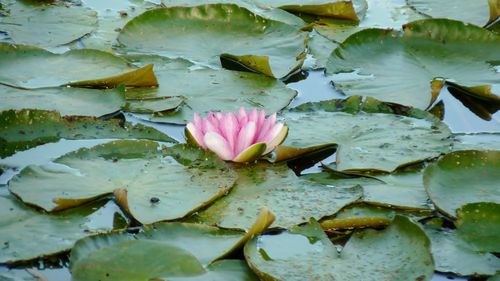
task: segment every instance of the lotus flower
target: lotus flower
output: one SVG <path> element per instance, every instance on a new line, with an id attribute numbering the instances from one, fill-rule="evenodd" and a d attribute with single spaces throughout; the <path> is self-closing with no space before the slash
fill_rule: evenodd
<path id="1" fill-rule="evenodd" d="M 230 112 L 225 114 L 210 112 L 207 117 L 201 118 L 198 114 L 194 113 L 194 121 L 187 124 L 185 132 L 188 143 L 195 144 L 205 149 L 211 150 L 224 160 L 243 163 L 253 161 L 270 152 L 286 138 L 289 129 L 282 123 L 276 122 L 276 112 L 266 118 L 265 110 L 258 111 L 255 109 L 248 111 L 242 106 L 237 113 Z"/>

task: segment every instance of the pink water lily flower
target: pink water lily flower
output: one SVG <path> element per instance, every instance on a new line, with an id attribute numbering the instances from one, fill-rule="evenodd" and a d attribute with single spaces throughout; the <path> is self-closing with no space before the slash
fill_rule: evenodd
<path id="1" fill-rule="evenodd" d="M 198 114 L 194 113 L 194 121 L 187 124 L 185 132 L 187 141 L 214 152 L 223 160 L 237 162 L 250 162 L 270 152 L 286 138 L 289 129 L 282 123 L 276 122 L 276 112 L 266 118 L 265 110 L 258 111 L 255 109 L 248 111 L 242 106 L 237 113 L 230 112 L 225 114 L 210 112 L 207 117 L 201 118 Z"/>

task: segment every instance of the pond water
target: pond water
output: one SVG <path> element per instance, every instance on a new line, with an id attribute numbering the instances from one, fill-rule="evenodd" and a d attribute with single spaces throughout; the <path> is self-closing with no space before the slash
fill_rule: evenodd
<path id="1" fill-rule="evenodd" d="M 80 140 L 76 141 L 62 140 L 57 143 L 46 144 L 27 151 L 20 152 L 10 157 L 0 160 L 0 164 L 16 167 L 15 170 L 7 170 L 0 178 L 0 195 L 9 193 L 6 186 L 9 179 L 25 166 L 29 164 L 39 164 L 46 163 L 66 153 L 82 147 L 91 147 L 97 144 L 106 142 L 110 140 Z M 477 133 L 497 131 L 500 127 L 500 116 L 498 112 L 492 115 L 489 121 L 480 118 L 449 93 L 447 89 L 443 89 L 439 99 L 436 103 L 443 101 L 444 105 L 444 122 L 456 133 Z M 298 96 L 291 102 L 290 108 L 306 102 L 326 100 L 334 98 L 346 98 L 343 94 L 336 91 L 322 71 L 315 70 L 303 73 L 305 79 L 287 84 L 291 88 L 298 91 Z M 92 217 L 91 224 L 97 226 L 113 225 L 114 214 L 121 214 L 120 209 L 111 201 L 98 210 Z M 126 120 L 135 123 L 140 123 L 157 128 L 179 141 L 184 141 L 184 126 L 160 124 L 144 121 L 130 114 L 126 114 Z M 71 277 L 66 263 L 62 263 L 61 267 L 51 268 L 46 268 L 42 261 L 31 269 L 37 270 L 49 280 L 60 281 L 70 281 Z M 450 275 L 436 274 L 431 281 L 458 280 L 467 280 Z M 318 171 L 320 167 L 316 166 L 305 171 L 310 172 Z M 323 161 L 328 162 L 334 160 L 334 155 Z M 0 272 L 8 269 L 0 266 Z M 14 271 L 24 271 L 24 269 L 17 269 Z"/>

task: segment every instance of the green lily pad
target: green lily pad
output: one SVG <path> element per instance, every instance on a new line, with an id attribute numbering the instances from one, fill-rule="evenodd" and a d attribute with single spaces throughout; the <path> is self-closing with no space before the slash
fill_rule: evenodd
<path id="1" fill-rule="evenodd" d="M 61 87 L 30 90 L 26 90 L 0 85 L 0 97 L 3 101 L 0 105 L 0 111 L 12 109 L 16 110 L 27 109 L 36 109 L 52 111 L 57 111 L 62 115 L 92 116 L 97 117 L 116 112 L 120 110 L 125 104 L 125 98 L 124 89 L 103 90 Z"/>
<path id="2" fill-rule="evenodd" d="M 318 69 L 325 68 L 329 57 L 332 51 L 338 47 L 337 43 L 331 41 L 320 34 L 314 31 L 315 32 L 311 32 L 311 38 L 307 44 L 309 51 L 312 56 L 314 60 L 313 64 L 309 68 L 314 69 Z M 306 64 L 303 68 L 308 68 Z"/>
<path id="3" fill-rule="evenodd" d="M 331 75 L 335 87 L 347 95 L 357 95 L 370 96 L 380 100 L 402 104 L 424 109 L 430 106 L 438 95 L 446 81 L 459 86 L 470 95 L 498 103 L 500 90 L 500 73 L 494 70 L 500 60 L 500 52 L 497 47 L 500 43 L 500 36 L 479 27 L 445 19 L 430 19 L 412 22 L 403 26 L 403 32 L 380 29 L 367 29 L 354 34 L 341 44 L 332 54 L 327 65 L 327 74 Z M 347 79 L 345 75 L 346 72 L 352 72 Z M 477 53 L 478 49 L 485 50 Z"/>
<path id="4" fill-rule="evenodd" d="M 451 133 L 446 125 L 430 114 L 419 110 L 385 103 L 369 98 L 362 102 L 359 97 L 352 97 L 346 100 L 332 100 L 305 104 L 284 113 L 283 116 L 289 129 L 288 137 L 281 146 L 276 149 L 276 160 L 281 161 L 298 157 L 327 145 L 335 144 L 339 146 L 336 153 L 336 168 L 340 171 L 354 171 L 373 170 L 390 172 L 400 167 L 427 159 L 437 157 L 442 153 L 450 151 L 451 141 Z"/>
<path id="5" fill-rule="evenodd" d="M 430 243 L 422 229 L 407 218 L 402 216 L 396 216 L 392 224 L 383 231 L 368 230 L 357 232 L 352 236 L 339 254 L 318 223 L 314 221 L 302 227 L 294 227 L 290 231 L 275 235 L 261 235 L 249 241 L 245 247 L 245 256 L 250 267 L 264 280 L 337 280 L 341 281 L 354 280 L 430 280 L 434 270 L 430 249 Z"/>
<path id="6" fill-rule="evenodd" d="M 72 50 L 62 54 L 55 54 L 39 48 L 29 46 L 0 43 L 0 83 L 21 88 L 33 88 L 54 87 L 64 85 L 77 87 L 100 88 L 109 88 L 121 85 L 132 87 L 142 87 L 157 86 L 158 84 L 151 64 L 141 68 L 135 67 L 123 59 L 107 52 L 89 49 Z"/>
<path id="7" fill-rule="evenodd" d="M 453 145 L 453 150 L 457 151 L 460 150 L 500 150 L 500 133 L 475 133 L 471 134 L 455 134 L 455 141 Z"/>
<path id="8" fill-rule="evenodd" d="M 36 45 L 46 47 L 53 47 L 65 44 L 73 41 L 95 30 L 97 26 L 97 20 L 95 11 L 81 6 L 71 4 L 71 2 L 63 1 L 52 1 L 48 2 L 40 1 L 28 1 L 2 0 L 2 8 L 4 11 L 4 15 L 0 17 L 0 32 L 6 32 L 12 41 L 18 44 Z"/>
<path id="9" fill-rule="evenodd" d="M 430 198 L 436 207 L 446 215 L 453 218 L 456 214 L 455 210 L 468 203 L 481 202 L 491 202 L 500 203 L 500 192 L 497 185 L 500 181 L 500 175 L 498 172 L 500 168 L 500 151 L 482 151 L 470 150 L 468 151 L 458 151 L 447 154 L 436 162 L 429 165 L 424 172 L 424 184 Z"/>
<path id="10" fill-rule="evenodd" d="M 89 149 L 85 148 L 65 155 L 54 161 L 59 167 L 42 165 L 38 166 L 28 166 L 9 182 L 10 191 L 20 197 L 24 202 L 38 206 L 48 211 L 52 211 L 70 208 L 109 194 L 114 194 L 120 206 L 141 223 L 147 224 L 162 220 L 171 220 L 181 218 L 209 204 L 229 191 L 236 179 L 236 174 L 225 164 L 211 154 L 212 162 L 218 162 L 217 166 L 184 165 L 169 157 L 162 157 L 157 143 L 150 141 L 128 141 L 122 140 L 96 146 Z"/>
<path id="11" fill-rule="evenodd" d="M 493 6 L 496 1 L 481 0 L 475 1 L 459 0 L 452 3 L 444 0 L 407 0 L 406 2 L 412 7 L 423 14 L 435 18 L 446 18 L 453 19 L 481 26 L 487 24 L 490 20 L 494 20 L 498 15 L 492 14 L 490 19 L 490 12 L 489 1 Z"/>
<path id="12" fill-rule="evenodd" d="M 109 231 L 113 227 L 105 227 L 98 229 L 91 228 L 88 224 L 90 220 L 89 217 L 98 206 L 88 206 L 52 215 L 44 214 L 24 205 L 15 198 L 11 197 L 4 197 L 0 196 L 0 211 L 2 215 L 0 219 L 0 244 L 2 249 L 0 252 L 0 263 L 10 263 L 33 260 L 40 257 L 44 257 L 69 250 L 77 240 L 99 231 Z"/>
<path id="13" fill-rule="evenodd" d="M 121 45 L 119 49 L 124 52 L 130 53 L 155 54 L 173 58 L 185 58 L 203 65 L 219 68 L 221 56 L 237 62 L 254 71 L 273 77 L 281 78 L 299 68 L 302 64 L 304 57 L 306 33 L 293 26 L 280 22 L 263 18 L 245 9 L 232 4 L 215 4 L 193 7 L 176 7 L 157 9 L 146 12 L 130 21 L 120 33 L 118 40 Z"/>
<path id="14" fill-rule="evenodd" d="M 481 202 L 479 203 L 475 203 L 467 204 L 457 210 L 457 220 L 456 225 L 458 234 L 466 241 L 467 241 L 478 251 L 500 253 L 500 242 L 498 238 L 498 234 L 500 231 L 500 204 L 489 202 Z M 488 200 L 493 202 L 493 199 Z"/>
<path id="15" fill-rule="evenodd" d="M 498 273 L 493 276 L 487 279 L 487 281 L 500 281 L 500 273 Z"/>
<path id="16" fill-rule="evenodd" d="M 273 225 L 277 227 L 288 227 L 305 222 L 311 217 L 319 219 L 325 216 L 334 214 L 346 205 L 359 199 L 362 194 L 361 188 L 355 184 L 339 182 L 333 185 L 325 185 L 302 179 L 298 177 L 284 164 L 273 165 L 266 163 L 260 163 L 246 167 L 241 167 L 237 169 L 239 177 L 234 188 L 228 195 L 220 199 L 211 206 L 198 214 L 196 220 L 203 223 L 229 228 L 248 229 L 257 215 L 260 208 L 266 207 L 277 217 Z"/>
<path id="17" fill-rule="evenodd" d="M 164 6 L 169 7 L 183 6 L 184 7 L 191 7 L 208 4 L 235 4 L 241 7 L 245 8 L 254 13 L 265 18 L 281 22 L 301 28 L 305 26 L 306 24 L 301 18 L 281 9 L 269 7 L 267 2 L 263 5 L 255 1 L 249 0 L 250 1 L 244 0 L 162 0 L 161 2 Z"/>
<path id="18" fill-rule="evenodd" d="M 343 209 L 333 216 L 324 218 L 320 222 L 323 229 L 347 229 L 372 227 L 384 227 L 389 225 L 392 221 L 396 213 L 394 210 L 384 208 L 376 206 L 364 205 L 357 204 L 355 205 L 349 206 Z"/>
<path id="19" fill-rule="evenodd" d="M 184 277 L 171 277 L 161 280 L 170 281 L 256 281 L 260 280 L 251 270 L 248 266 L 246 262 L 242 260 L 221 260 L 211 264 L 206 268 L 207 272 L 203 275 Z"/>
<path id="20" fill-rule="evenodd" d="M 500 259 L 489 253 L 481 253 L 460 237 L 455 230 L 430 227 L 424 227 L 427 236 L 431 239 L 433 257 L 436 265 L 436 270 L 442 272 L 451 272 L 462 276 L 475 275 L 493 275 L 500 267 Z"/>
<path id="21" fill-rule="evenodd" d="M 233 230 L 225 230 L 213 227 L 196 224 L 176 223 L 159 223 L 135 235 L 119 233 L 90 237 L 79 241 L 75 246 L 71 254 L 71 269 L 74 280 L 82 281 L 87 280 L 100 280 L 105 277 L 109 280 L 164 280 L 163 277 L 169 280 L 205 280 L 222 276 L 231 275 L 232 271 L 241 276 L 242 281 L 246 277 L 255 278 L 249 269 L 239 262 L 231 262 L 225 259 L 215 263 L 213 262 L 229 254 L 244 244 L 249 239 L 265 230 L 269 224 L 264 216 L 257 219 L 251 232 L 247 233 Z M 114 259 L 118 254 L 120 259 Z M 206 270 L 202 267 L 209 265 Z"/>
<path id="22" fill-rule="evenodd" d="M 121 119 L 114 119 L 104 120 L 93 117 L 77 116 L 66 116 L 62 117 L 58 112 L 50 111 L 23 109 L 18 111 L 14 110 L 4 111 L 0 112 L 0 157 L 3 158 L 11 155 L 18 151 L 26 150 L 39 145 L 47 143 L 56 142 L 61 139 L 100 139 L 107 138 L 128 139 L 132 138 L 145 139 L 168 142 L 176 142 L 175 140 L 164 134 L 156 129 L 139 124 L 133 126 L 129 123 Z"/>
<path id="23" fill-rule="evenodd" d="M 298 92 L 286 87 L 283 82 L 261 75 L 252 73 L 226 70 L 198 69 L 192 71 L 193 64 L 185 60 L 180 59 L 172 60 L 155 56 L 136 56 L 129 59 L 140 65 L 153 64 L 160 86 L 154 89 L 129 89 L 126 93 L 127 100 L 132 102 L 132 106 L 137 106 L 140 101 L 144 102 L 156 110 L 163 109 L 161 114 L 155 114 L 151 116 L 139 116 L 155 122 L 184 124 L 191 121 L 195 112 L 205 116 L 209 111 L 235 112 L 241 107 L 263 109 L 269 113 L 278 111 L 287 106 Z M 177 106 L 168 104 L 165 98 L 184 101 Z"/>
<path id="24" fill-rule="evenodd" d="M 331 17 L 350 20 L 354 21 L 358 21 L 359 19 L 352 1 L 348 0 L 309 0 L 305 1 L 289 0 L 277 0 L 271 1 L 253 0 L 262 6 L 271 6 L 295 13 L 302 13 L 319 16 Z"/>
<path id="25" fill-rule="evenodd" d="M 159 6 L 150 2 L 141 0 L 130 0 L 120 1 L 119 8 L 116 8 L 117 4 L 116 2 L 111 5 L 102 4 L 102 2 L 98 0 L 88 1 L 90 0 L 85 0 L 85 4 L 93 8 L 97 11 L 97 15 L 99 22 L 99 26 L 95 31 L 81 39 L 81 43 L 87 48 L 105 50 L 111 51 L 114 44 L 116 44 L 116 39 L 119 33 L 128 21 L 148 10 L 156 8 Z"/>

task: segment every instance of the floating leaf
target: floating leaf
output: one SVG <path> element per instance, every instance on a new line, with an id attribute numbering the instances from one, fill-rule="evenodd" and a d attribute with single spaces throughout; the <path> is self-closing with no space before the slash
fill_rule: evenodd
<path id="1" fill-rule="evenodd" d="M 473 245 L 474 249 L 479 251 L 500 253 L 500 242 L 498 238 L 498 234 L 500 231 L 500 204 L 489 202 L 481 202 L 479 203 L 475 203 L 467 204 L 457 210 L 457 220 L 456 224 L 458 234 L 466 241 Z M 494 197 L 488 200 L 493 201 Z"/>
<path id="2" fill-rule="evenodd" d="M 320 222 L 323 229 L 350 229 L 354 228 L 377 227 L 384 227 L 390 224 L 395 215 L 395 211 L 375 206 L 365 205 L 352 205 L 354 206 L 349 206 L 343 209 L 333 216 L 322 219 Z"/>
<path id="3" fill-rule="evenodd" d="M 378 28 L 389 28 L 398 29 L 407 22 L 424 18 L 408 6 L 400 1 L 386 0 L 367 0 L 367 5 L 366 16 L 362 18 L 359 22 L 355 22 L 347 20 L 342 20 L 325 18 L 321 18 L 314 22 L 314 28 L 322 35 L 335 42 L 341 43 L 351 35 L 359 31 L 369 28 L 377 27 Z"/>
<path id="4" fill-rule="evenodd" d="M 227 228 L 233 228 L 248 229 L 262 207 L 266 207 L 277 217 L 273 226 L 282 227 L 288 227 L 305 222 L 311 217 L 319 219 L 325 216 L 334 214 L 346 205 L 360 198 L 362 194 L 361 188 L 355 184 L 339 182 L 332 185 L 325 185 L 302 179 L 298 177 L 284 164 L 273 165 L 265 163 L 260 163 L 246 167 L 242 167 L 237 170 L 239 177 L 235 186 L 229 194 L 216 202 L 207 209 L 199 213 L 196 219 L 201 222 Z"/>
<path id="5" fill-rule="evenodd" d="M 277 148 L 276 160 L 280 161 L 295 158 L 330 144 L 335 144 L 339 146 L 336 153 L 336 166 L 339 171 L 353 171 L 366 170 L 393 171 L 399 167 L 439 156 L 443 152 L 449 152 L 451 143 L 451 133 L 447 126 L 431 115 L 420 110 L 383 103 L 370 98 L 360 103 L 360 97 L 352 97 L 346 100 L 332 100 L 305 104 L 284 113 L 283 116 L 289 129 L 288 137 L 282 145 Z"/>
<path id="6" fill-rule="evenodd" d="M 296 95 L 296 91 L 286 87 L 281 81 L 253 73 L 234 71 L 205 69 L 189 70 L 194 65 L 187 61 L 179 59 L 173 60 L 152 56 L 133 56 L 131 60 L 141 65 L 153 63 L 160 85 L 157 89 L 132 89 L 127 91 L 126 96 L 128 100 L 133 102 L 133 106 L 137 106 L 138 102 L 143 101 L 151 107 L 166 108 L 164 98 L 182 99 L 183 103 L 172 110 L 144 118 L 155 122 L 184 124 L 192 120 L 194 112 L 204 115 L 211 111 L 220 111 L 225 112 L 236 111 L 241 107 L 263 109 L 269 112 L 276 112 L 287 106 Z"/>
<path id="7" fill-rule="evenodd" d="M 123 59 L 107 52 L 89 49 L 72 50 L 62 54 L 55 54 L 39 48 L 29 46 L 0 43 L 0 83 L 21 88 L 33 88 L 54 87 L 64 85 L 77 87 L 100 88 L 110 88 L 122 85 L 133 87 L 146 87 L 159 85 L 153 72 L 153 65 L 148 65 L 138 69 Z"/>
<path id="8" fill-rule="evenodd" d="M 254 71 L 273 77 L 281 78 L 299 68 L 302 64 L 304 57 L 306 33 L 290 25 L 284 23 L 266 19 L 254 14 L 246 9 L 230 4 L 214 4 L 194 7 L 176 7 L 157 9 L 146 12 L 130 21 L 123 29 L 118 38 L 121 45 L 120 50 L 130 53 L 155 54 L 175 58 L 182 57 L 202 64 L 216 67 L 220 67 L 220 56 L 237 62 Z"/>
<path id="9" fill-rule="evenodd" d="M 436 266 L 436 270 L 442 272 L 453 272 L 453 273 L 465 276 L 470 275 L 494 275 L 500 266 L 500 260 L 492 254 L 479 252 L 467 242 L 460 237 L 455 230 L 447 229 L 442 229 L 430 227 L 425 227 L 425 231 L 428 237 L 430 238 L 432 246 L 432 252 Z"/>
<path id="10" fill-rule="evenodd" d="M 162 280 L 169 281 L 259 281 L 258 277 L 250 269 L 245 261 L 241 260 L 221 260 L 214 263 L 210 264 L 207 268 L 206 274 L 197 276 L 183 277 L 171 277 Z"/>
<path id="11" fill-rule="evenodd" d="M 133 126 L 129 123 L 121 119 L 114 119 L 104 120 L 93 117 L 75 116 L 66 116 L 62 117 L 58 112 L 50 111 L 23 109 L 18 111 L 12 110 L 0 112 L 0 157 L 3 158 L 11 155 L 18 151 L 26 150 L 39 145 L 47 143 L 56 142 L 61 139 L 98 139 L 109 138 L 128 139 L 132 138 L 145 139 L 168 142 L 176 142 L 175 140 L 153 128 L 138 124 Z"/>
<path id="12" fill-rule="evenodd" d="M 403 32 L 380 29 L 367 29 L 352 35 L 333 52 L 327 65 L 327 73 L 331 75 L 335 87 L 347 95 L 356 95 L 371 96 L 384 101 L 413 106 L 422 109 L 429 107 L 436 98 L 445 82 L 451 82 L 455 85 L 459 85 L 471 95 L 484 98 L 496 96 L 496 99 L 487 99 L 493 102 L 498 102 L 500 74 L 494 69 L 500 58 L 500 53 L 497 48 L 500 43 L 500 36 L 479 27 L 445 19 L 431 19 L 412 22 L 403 26 Z M 347 80 L 344 72 L 356 72 Z M 485 50 L 477 53 L 478 49 Z"/>
<path id="13" fill-rule="evenodd" d="M 24 202 L 38 206 L 48 211 L 61 210 L 82 204 L 108 194 L 114 194 L 121 207 L 143 224 L 151 223 L 162 220 L 171 220 L 181 218 L 209 204 L 229 191 L 236 179 L 236 175 L 224 162 L 215 160 L 216 156 L 210 155 L 212 162 L 218 162 L 218 166 L 183 165 L 170 157 L 163 158 L 158 151 L 159 147 L 156 142 L 146 141 L 128 141 L 122 140 L 96 146 L 89 149 L 85 148 L 65 155 L 54 161 L 58 167 L 52 165 L 28 166 L 9 182 L 10 191 L 20 197 Z"/>
<path id="14" fill-rule="evenodd" d="M 356 21 L 359 19 L 352 1 L 348 0 L 310 0 L 306 1 L 288 0 L 277 0 L 271 1 L 253 0 L 257 3 L 263 6 L 271 5 L 271 6 L 295 13 L 302 13 L 320 16 L 331 17 Z"/>
<path id="15" fill-rule="evenodd" d="M 489 2 L 494 6 L 495 1 L 482 0 L 474 1 L 462 0 L 454 1 L 453 3 L 443 0 L 407 0 L 407 4 L 423 14 L 436 18 L 446 18 L 453 19 L 470 23 L 480 26 L 482 26 L 489 22 L 489 19 L 493 21 L 498 15 L 493 8 L 491 18 L 490 17 L 490 11 Z"/>
<path id="16" fill-rule="evenodd" d="M 261 235 L 249 241 L 245 247 L 245 256 L 250 267 L 264 280 L 284 280 L 288 281 L 301 280 L 337 280 L 341 281 L 354 280 L 430 280 L 434 270 L 430 249 L 430 243 L 422 229 L 403 216 L 396 216 L 393 222 L 389 227 L 382 231 L 367 230 L 355 233 L 350 239 L 339 254 L 318 223 L 314 221 L 302 227 L 294 227 L 290 231 L 275 235 Z"/>
<path id="17" fill-rule="evenodd" d="M 500 133 L 474 133 L 470 134 L 455 134 L 455 141 L 453 145 L 453 150 L 457 151 L 460 150 L 500 150 Z"/>
<path id="18" fill-rule="evenodd" d="M 3 16 L 0 16 L 0 32 L 6 32 L 10 38 L 14 43 L 21 44 L 34 45 L 46 47 L 53 47 L 65 44 L 73 41 L 93 31 L 97 26 L 96 14 L 93 10 L 64 1 L 28 1 L 2 0 L 2 7 L 5 12 Z"/>
<path id="19" fill-rule="evenodd" d="M 468 151 L 458 151 L 447 154 L 436 162 L 429 165 L 424 172 L 424 184 L 431 200 L 440 211 L 450 217 L 455 217 L 455 210 L 468 203 L 479 202 L 493 202 L 500 203 L 500 193 L 498 187 L 500 180 L 500 175 L 498 172 L 500 168 L 500 151 L 480 151 L 470 150 Z"/>
<path id="20" fill-rule="evenodd" d="M 309 68 L 316 69 L 325 68 L 327 62 L 330 55 L 332 51 L 338 47 L 338 44 L 333 42 L 326 38 L 316 32 L 311 32 L 311 38 L 307 43 L 309 51 L 311 54 L 314 61 L 313 65 Z"/>
<path id="21" fill-rule="evenodd" d="M 227 275 L 223 280 L 236 280 L 225 278 L 233 272 L 240 276 L 243 281 L 246 276 L 255 279 L 247 267 L 236 261 L 222 260 L 212 264 L 216 260 L 242 246 L 248 239 L 266 229 L 271 221 L 266 221 L 266 214 L 255 222 L 251 232 L 247 233 L 233 230 L 225 230 L 214 227 L 196 224 L 176 223 L 160 223 L 136 235 L 124 234 L 112 234 L 90 237 L 79 241 L 75 246 L 71 254 L 71 269 L 74 280 L 83 281 L 92 281 L 101 279 L 126 281 L 127 280 L 164 280 L 163 277 L 169 280 L 205 280 L 223 276 Z M 121 259 L 115 259 L 118 254 Z M 209 265 L 206 270 L 202 267 Z"/>
<path id="22" fill-rule="evenodd" d="M 36 109 L 54 111 L 58 111 L 62 115 L 92 116 L 97 117 L 119 111 L 125 104 L 125 98 L 124 89 L 103 90 L 60 87 L 31 90 L 26 90 L 0 85 L 0 97 L 3 101 L 0 105 L 0 111 L 12 109 L 16 110 L 27 109 Z"/>
<path id="23" fill-rule="evenodd" d="M 69 250 L 78 239 L 85 237 L 97 231 L 104 231 L 111 230 L 113 227 L 104 227 L 100 229 L 92 229 L 88 224 L 90 220 L 89 216 L 99 207 L 94 204 L 92 207 L 88 206 L 52 215 L 45 214 L 34 210 L 24 205 L 16 199 L 12 197 L 4 197 L 0 196 L 0 227 L 2 230 L 0 233 L 0 243 L 1 247 L 0 256 L 0 263 L 11 263 L 32 260 L 40 257 L 44 257 Z"/>

